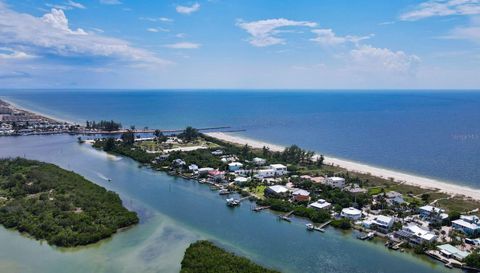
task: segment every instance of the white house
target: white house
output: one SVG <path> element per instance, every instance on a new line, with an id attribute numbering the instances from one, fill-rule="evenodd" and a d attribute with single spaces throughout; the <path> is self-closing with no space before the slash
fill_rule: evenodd
<path id="1" fill-rule="evenodd" d="M 279 185 L 268 186 L 264 191 L 265 195 L 270 195 L 279 196 L 288 194 L 289 190 L 285 186 Z"/>
<path id="2" fill-rule="evenodd" d="M 385 233 L 387 233 L 393 225 L 394 221 L 393 217 L 381 215 L 378 215 L 363 221 L 363 226 L 367 228 L 372 228 L 376 227 L 379 230 Z"/>
<path id="3" fill-rule="evenodd" d="M 256 175 L 254 175 L 258 178 L 263 179 L 265 178 L 274 177 L 276 172 L 275 171 L 274 169 L 260 169 L 262 170 L 258 170 Z"/>
<path id="4" fill-rule="evenodd" d="M 203 167 L 205 168 L 200 168 L 196 171 L 198 171 L 198 174 L 207 174 L 209 172 L 214 170 L 213 168 L 207 167 Z"/>
<path id="5" fill-rule="evenodd" d="M 212 151 L 211 154 L 214 155 L 218 156 L 223 155 L 223 151 L 221 150 L 214 150 L 216 151 Z"/>
<path id="6" fill-rule="evenodd" d="M 172 163 L 174 164 L 172 165 L 178 166 L 182 166 L 186 165 L 186 162 L 184 160 L 180 159 L 175 159 Z"/>
<path id="7" fill-rule="evenodd" d="M 238 184 L 242 184 L 248 182 L 249 180 L 248 178 L 239 176 L 238 178 L 237 176 L 234 180 L 234 183 Z"/>
<path id="8" fill-rule="evenodd" d="M 341 177 L 328 177 L 326 180 L 326 184 L 331 186 L 335 188 L 343 188 L 345 185 L 345 179 Z"/>
<path id="9" fill-rule="evenodd" d="M 465 251 L 463 251 L 449 244 L 443 244 L 445 245 L 441 245 L 437 246 L 437 250 L 444 256 L 448 258 L 453 258 L 459 261 L 461 261 L 467 257 L 470 253 Z"/>
<path id="10" fill-rule="evenodd" d="M 282 176 L 287 174 L 288 173 L 287 168 L 285 165 L 279 164 L 271 164 L 269 167 L 275 171 L 275 175 L 278 176 Z"/>
<path id="11" fill-rule="evenodd" d="M 462 215 L 459 219 L 452 221 L 452 227 L 457 230 L 461 231 L 468 235 L 478 235 L 480 232 L 479 218 L 477 216 L 473 215 Z"/>
<path id="12" fill-rule="evenodd" d="M 330 203 L 323 199 L 319 199 L 319 200 L 307 206 L 309 207 L 317 209 L 329 209 L 331 207 L 331 203 Z"/>
<path id="13" fill-rule="evenodd" d="M 426 205 L 419 208 L 419 212 L 421 216 L 432 220 L 443 220 L 447 218 L 448 218 L 448 214 L 445 213 L 445 210 L 440 208 L 434 207 L 430 205 Z"/>
<path id="14" fill-rule="evenodd" d="M 361 218 L 362 216 L 362 212 L 359 210 L 355 208 L 351 207 L 347 208 L 343 208 L 340 215 L 345 218 L 348 218 L 352 220 L 357 220 Z"/>
<path id="15" fill-rule="evenodd" d="M 188 169 L 190 170 L 188 171 L 194 172 L 198 171 L 199 168 L 198 167 L 196 164 L 192 164 L 190 165 L 189 165 Z"/>
<path id="16" fill-rule="evenodd" d="M 243 164 L 239 162 L 233 162 L 228 164 L 228 168 L 230 172 L 234 172 L 242 168 L 243 166 Z"/>
<path id="17" fill-rule="evenodd" d="M 432 242 L 436 241 L 437 237 L 438 236 L 434 233 L 428 230 L 422 228 L 415 224 L 409 224 L 411 225 L 403 226 L 402 230 L 395 232 L 395 236 L 402 238 L 407 239 L 412 243 L 417 244 L 421 244 L 425 242 L 431 243 Z"/>
<path id="18" fill-rule="evenodd" d="M 266 163 L 266 159 L 261 158 L 257 157 L 255 157 L 254 159 L 253 157 L 253 162 L 254 164 L 259 166 L 267 164 Z"/>

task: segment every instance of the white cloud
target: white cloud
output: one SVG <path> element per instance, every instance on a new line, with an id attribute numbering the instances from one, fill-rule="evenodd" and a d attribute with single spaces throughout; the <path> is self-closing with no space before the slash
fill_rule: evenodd
<path id="1" fill-rule="evenodd" d="M 271 19 L 248 22 L 241 21 L 237 22 L 237 26 L 243 29 L 248 32 L 251 36 L 249 40 L 250 44 L 257 47 L 263 47 L 275 45 L 280 44 L 285 44 L 285 40 L 276 36 L 279 32 L 278 28 L 287 27 L 308 27 L 312 28 L 317 26 L 316 22 L 300 21 L 295 21 L 282 18 L 276 19 Z"/>
<path id="2" fill-rule="evenodd" d="M 102 4 L 111 5 L 115 5 L 122 4 L 122 2 L 118 0 L 100 0 L 101 5 Z"/>
<path id="3" fill-rule="evenodd" d="M 0 1 L 0 46 L 16 49 L 20 48 L 28 54 L 35 55 L 42 55 L 51 54 L 64 57 L 93 56 L 105 57 L 127 62 L 155 64 L 166 64 L 167 62 L 157 57 L 149 51 L 131 46 L 127 41 L 107 36 L 92 32 L 87 32 L 80 28 L 74 29 L 70 29 L 67 17 L 62 10 L 55 9 L 41 17 L 35 17 L 31 15 L 14 11 L 8 8 Z"/>
<path id="4" fill-rule="evenodd" d="M 169 23 L 174 21 L 175 20 L 165 17 L 160 17 L 156 18 L 152 17 L 141 17 L 138 19 L 152 22 L 164 22 Z"/>
<path id="5" fill-rule="evenodd" d="M 179 39 L 184 38 L 186 37 L 186 34 L 184 33 L 179 33 L 174 36 L 177 38 L 181 38 Z"/>
<path id="6" fill-rule="evenodd" d="M 407 74 L 413 72 L 420 61 L 419 57 L 415 55 L 409 55 L 402 51 L 395 51 L 385 48 L 377 48 L 370 45 L 362 45 L 350 51 L 351 62 L 356 66 L 356 69 L 367 71 L 375 73 L 379 71 L 384 72 L 393 72 Z"/>
<path id="7" fill-rule="evenodd" d="M 81 9 L 85 9 L 86 8 L 83 4 L 69 0 L 68 2 L 67 0 L 67 4 L 72 7 Z"/>
<path id="8" fill-rule="evenodd" d="M 176 6 L 176 11 L 179 13 L 188 15 L 199 10 L 200 8 L 200 4 L 198 3 L 194 3 L 193 5 L 189 6 L 182 6 L 180 5 Z"/>
<path id="9" fill-rule="evenodd" d="M 318 36 L 309 40 L 311 40 L 323 46 L 334 46 L 344 44 L 348 42 L 351 43 L 358 44 L 360 41 L 368 39 L 372 37 L 374 35 L 364 36 L 355 36 L 351 35 L 343 36 L 337 36 L 332 29 L 315 29 L 311 31 Z"/>
<path id="10" fill-rule="evenodd" d="M 4 47 L 0 48 L 0 60 L 24 60 L 36 58 L 38 56 L 31 55 L 24 52 L 15 50 L 10 48 L 9 48 Z"/>
<path id="11" fill-rule="evenodd" d="M 182 42 L 178 43 L 170 44 L 165 45 L 165 47 L 175 49 L 196 49 L 200 47 L 201 45 L 196 43 L 186 42 Z"/>
<path id="12" fill-rule="evenodd" d="M 414 21 L 431 17 L 438 16 L 466 15 L 473 15 L 480 14 L 480 0 L 431 0 L 422 3 L 418 5 L 412 9 L 400 15 L 400 20 L 409 21 Z"/>
<path id="13" fill-rule="evenodd" d="M 169 29 L 161 28 L 147 28 L 147 31 L 150 32 L 158 33 L 159 32 L 167 32 L 171 31 Z"/>
<path id="14" fill-rule="evenodd" d="M 480 26 L 470 26 L 466 27 L 458 27 L 453 29 L 448 36 L 443 37 L 443 38 L 454 39 L 459 39 L 468 40 L 476 43 L 480 43 Z"/>

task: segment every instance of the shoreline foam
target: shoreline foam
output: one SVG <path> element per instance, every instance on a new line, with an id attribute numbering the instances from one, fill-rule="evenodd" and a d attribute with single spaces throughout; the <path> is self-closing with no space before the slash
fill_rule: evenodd
<path id="1" fill-rule="evenodd" d="M 462 195 L 476 200 L 480 200 L 480 189 L 476 189 L 466 186 L 454 184 L 439 180 L 401 172 L 373 166 L 365 164 L 337 158 L 333 157 L 325 156 L 324 163 L 341 167 L 350 171 L 364 174 L 368 174 L 386 179 L 390 179 L 393 178 L 394 182 L 402 183 L 427 189 L 437 190 L 452 195 Z M 267 147 L 272 151 L 283 151 L 284 146 L 269 143 L 241 136 L 220 132 L 205 133 L 212 137 L 225 141 L 242 145 L 248 144 L 250 146 L 254 148 L 260 148 Z"/>

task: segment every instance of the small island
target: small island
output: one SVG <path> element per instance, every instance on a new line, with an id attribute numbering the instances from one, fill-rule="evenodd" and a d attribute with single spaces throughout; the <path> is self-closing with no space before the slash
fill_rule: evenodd
<path id="1" fill-rule="evenodd" d="M 237 256 L 218 247 L 208 241 L 198 241 L 188 246 L 181 264 L 181 273 L 196 273 L 200 272 L 205 273 L 227 272 L 244 273 L 253 273 L 257 272 L 268 273 L 277 273 L 278 271 L 268 269 L 255 264 L 246 258 Z"/>
<path id="2" fill-rule="evenodd" d="M 117 194 L 93 183 L 73 172 L 65 170 L 55 165 L 27 159 L 17 158 L 13 159 L 0 159 L 0 223 L 7 228 L 11 228 L 27 234 L 39 240 L 46 240 L 49 244 L 62 247 L 71 247 L 90 244 L 109 237 L 119 229 L 133 225 L 139 222 L 137 214 L 128 210 L 122 206 L 122 201 Z"/>

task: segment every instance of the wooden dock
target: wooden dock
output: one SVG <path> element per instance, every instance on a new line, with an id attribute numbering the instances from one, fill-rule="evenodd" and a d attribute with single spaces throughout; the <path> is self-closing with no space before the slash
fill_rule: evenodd
<path id="1" fill-rule="evenodd" d="M 259 206 L 252 208 L 252 211 L 257 212 L 259 212 L 263 210 L 268 209 L 271 207 L 269 206 L 262 206 L 258 207 Z"/>
<path id="2" fill-rule="evenodd" d="M 289 218 L 293 213 L 295 211 L 291 211 L 283 215 L 279 215 L 279 219 L 289 222 L 291 222 L 291 219 Z"/>

